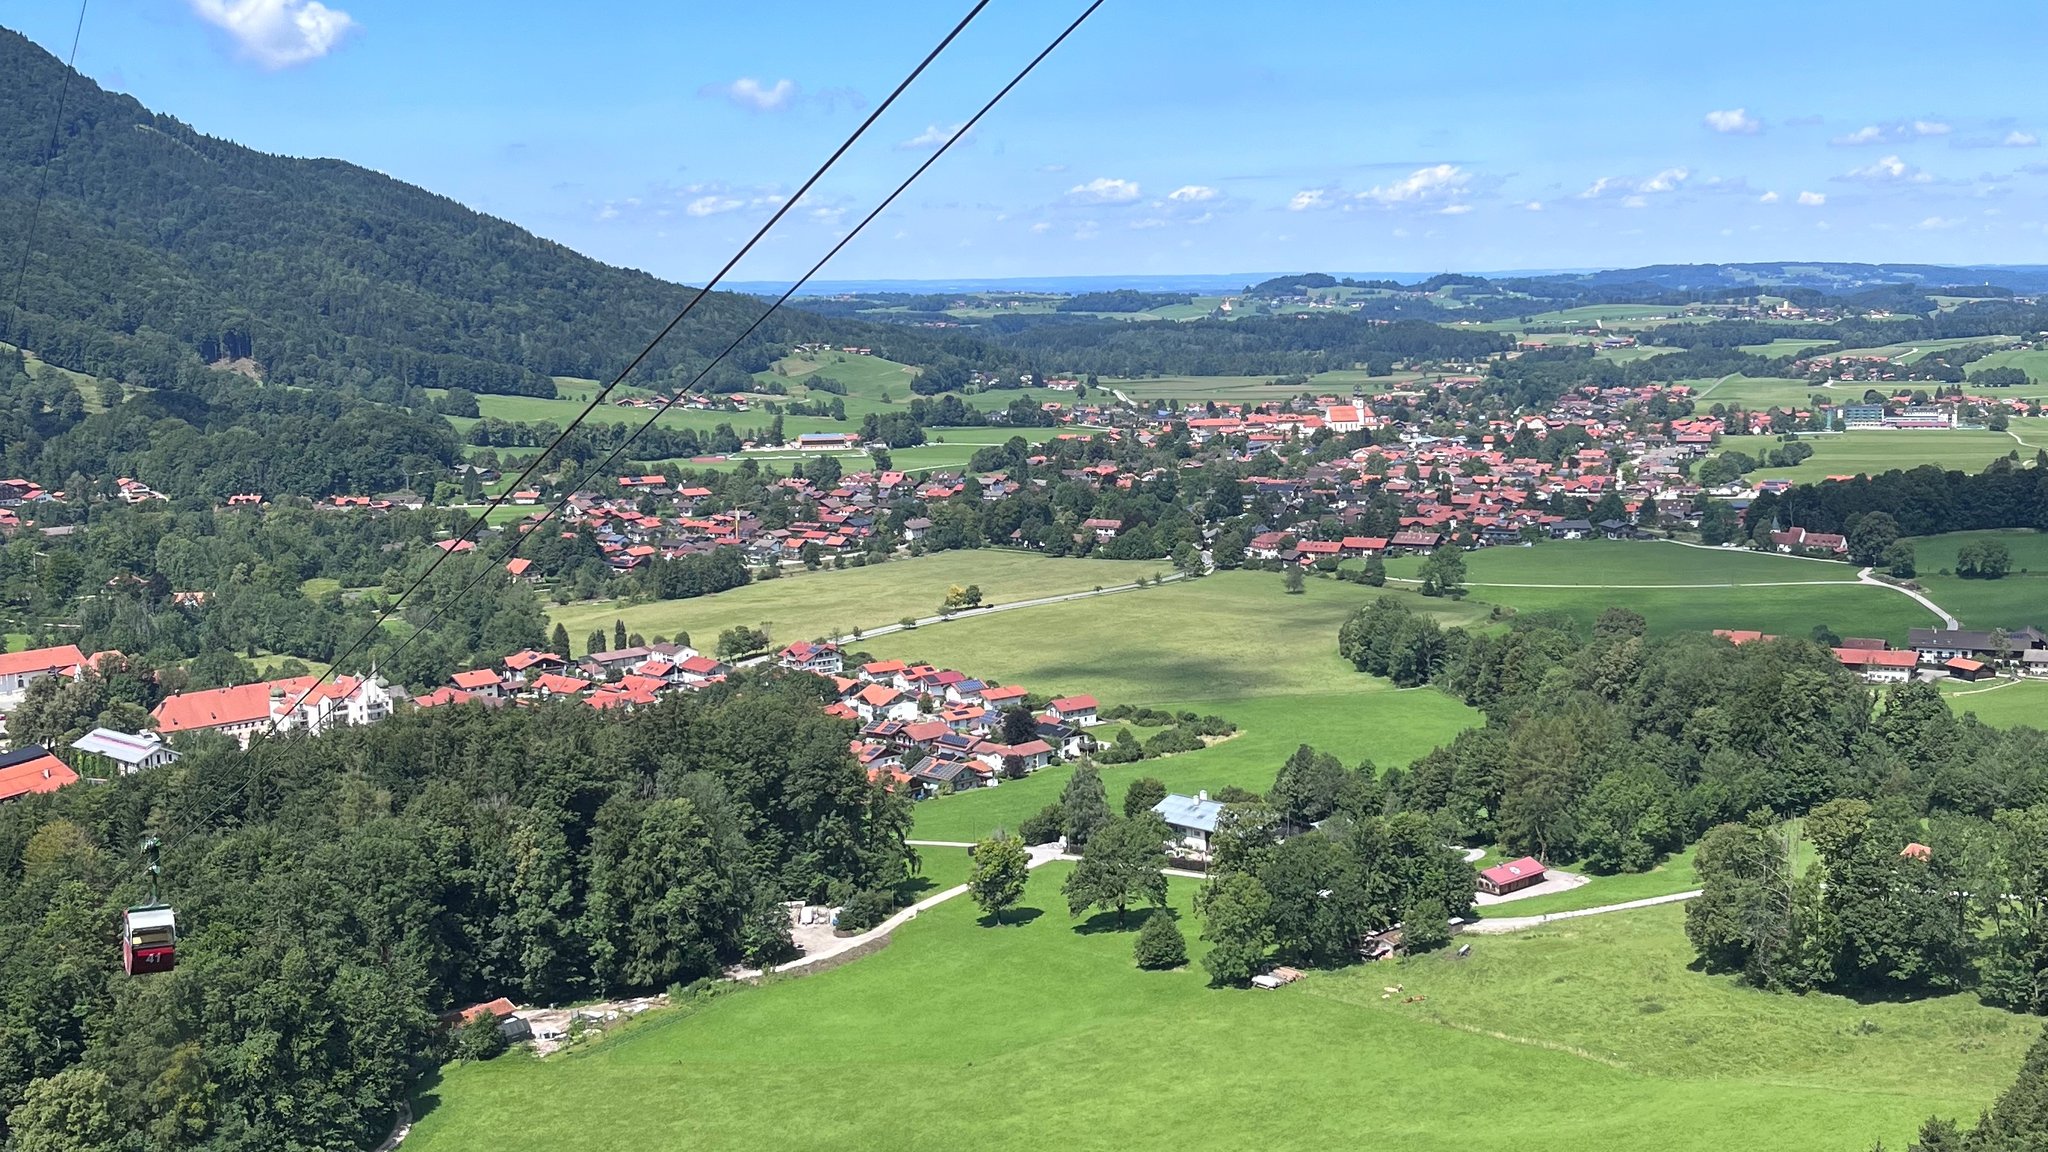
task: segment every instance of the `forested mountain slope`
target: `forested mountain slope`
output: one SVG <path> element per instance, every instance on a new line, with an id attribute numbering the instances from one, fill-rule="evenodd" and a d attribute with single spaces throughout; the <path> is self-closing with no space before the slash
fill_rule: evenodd
<path id="1" fill-rule="evenodd" d="M 251 358 L 268 381 L 299 385 L 352 384 L 380 398 L 403 387 L 461 386 L 477 392 L 552 394 L 551 375 L 594 377 L 613 375 L 687 300 L 692 289 L 596 261 L 438 195 L 342 161 L 271 156 L 210 136 L 74 74 L 60 123 L 21 311 L 0 307 L 0 338 L 70 368 L 155 386 L 175 381 L 182 366 Z M 51 133 L 51 111 L 66 66 L 24 37 L 0 28 L 0 236 L 8 237 L 6 289 L 10 290 Z M 698 367 L 758 313 L 758 301 L 718 293 L 662 347 L 638 383 Z M 859 342 L 920 363 L 939 354 L 925 333 L 791 312 L 763 326 L 754 360 L 777 344 L 807 338 Z"/>

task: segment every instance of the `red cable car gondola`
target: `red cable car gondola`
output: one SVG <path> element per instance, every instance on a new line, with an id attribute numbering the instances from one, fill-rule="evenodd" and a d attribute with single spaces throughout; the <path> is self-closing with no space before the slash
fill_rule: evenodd
<path id="1" fill-rule="evenodd" d="M 151 836 L 143 845 L 148 861 L 146 869 L 150 878 L 150 903 L 129 907 L 124 913 L 122 926 L 124 971 L 131 976 L 167 972 L 175 967 L 176 927 L 174 909 L 169 905 L 158 901 L 156 880 L 160 874 L 159 841 Z"/>

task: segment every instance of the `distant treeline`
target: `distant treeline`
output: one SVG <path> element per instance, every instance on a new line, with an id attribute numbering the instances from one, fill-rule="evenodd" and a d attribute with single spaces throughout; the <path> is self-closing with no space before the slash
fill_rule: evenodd
<path id="1" fill-rule="evenodd" d="M 1179 293 L 1143 292 L 1126 289 L 1080 293 L 1062 301 L 1055 308 L 1061 312 L 1090 312 L 1137 313 L 1157 308 L 1191 303 L 1191 295 Z"/>
<path id="2" fill-rule="evenodd" d="M 2033 468 L 2022 467 L 2013 457 L 1996 460 L 1976 475 L 1925 464 L 1909 470 L 1798 485 L 1779 493 L 1762 493 L 1749 506 L 1744 517 L 1745 528 L 1752 533 L 1761 525 L 1796 526 L 1819 532 L 1845 533 L 1854 520 L 1871 512 L 1886 512 L 1895 517 L 1902 535 L 1917 536 L 1956 531 L 2017 528 L 2048 529 L 2048 460 L 2037 452 Z"/>

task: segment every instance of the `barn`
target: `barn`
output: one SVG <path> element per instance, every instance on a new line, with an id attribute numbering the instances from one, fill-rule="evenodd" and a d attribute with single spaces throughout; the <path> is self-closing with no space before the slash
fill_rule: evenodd
<path id="1" fill-rule="evenodd" d="M 1497 896 L 1509 894 L 1542 882 L 1545 877 L 1545 866 L 1534 857 L 1525 857 L 1485 869 L 1478 873 L 1477 881 L 1478 891 Z"/>

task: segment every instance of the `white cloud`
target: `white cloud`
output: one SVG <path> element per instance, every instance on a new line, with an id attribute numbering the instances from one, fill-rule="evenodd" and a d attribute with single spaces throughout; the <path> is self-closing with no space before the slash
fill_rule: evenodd
<path id="1" fill-rule="evenodd" d="M 1907 121 L 1896 121 L 1880 125 L 1876 124 L 1867 125 L 1845 135 L 1834 137 L 1829 143 L 1838 146 L 1853 146 L 1902 141 L 1918 138 L 1951 135 L 1953 126 L 1945 122 L 1923 119 Z"/>
<path id="2" fill-rule="evenodd" d="M 707 195 L 690 201 L 685 207 L 685 212 L 692 217 L 705 217 L 736 210 L 746 206 L 746 201 L 738 198 L 718 195 Z"/>
<path id="3" fill-rule="evenodd" d="M 1459 215 L 1471 212 L 1473 208 L 1472 204 L 1460 202 L 1448 204 L 1438 210 L 1438 214 L 1449 215 Z"/>
<path id="4" fill-rule="evenodd" d="M 1542 201 L 1532 200 L 1525 203 L 1523 207 L 1528 211 L 1544 211 L 1544 205 Z"/>
<path id="5" fill-rule="evenodd" d="M 1898 155 L 1887 155 L 1871 164 L 1853 169 L 1838 179 L 1877 184 L 1906 183 L 1925 183 L 1933 179 L 1930 175 L 1905 163 Z"/>
<path id="6" fill-rule="evenodd" d="M 1215 199 L 1219 194 L 1215 188 L 1201 185 L 1190 184 L 1179 188 L 1168 194 L 1168 200 L 1183 203 L 1205 202 Z"/>
<path id="7" fill-rule="evenodd" d="M 225 30 L 236 42 L 242 52 L 266 68 L 279 69 L 326 56 L 357 25 L 348 12 L 328 7 L 316 0 L 189 0 L 193 11 L 203 19 Z"/>
<path id="8" fill-rule="evenodd" d="M 2007 147 L 2034 147 L 2039 145 L 2039 139 L 2034 134 L 2018 130 L 2014 130 L 2003 139 L 2002 144 Z"/>
<path id="9" fill-rule="evenodd" d="M 1052 226 L 1049 222 L 1041 221 L 1031 225 L 1029 231 L 1035 235 L 1041 235 L 1049 231 Z"/>
<path id="10" fill-rule="evenodd" d="M 1170 221 L 1157 217 L 1148 217 L 1133 221 L 1127 226 L 1133 230 L 1140 230 L 1167 227 Z"/>
<path id="11" fill-rule="evenodd" d="M 1797 203 L 1802 206 L 1823 206 L 1826 202 L 1826 194 L 1807 191 L 1801 191 L 1797 197 Z"/>
<path id="12" fill-rule="evenodd" d="M 1775 191 L 1768 191 L 1759 196 L 1759 202 L 1768 204 L 1778 202 L 1780 198 L 1779 194 Z"/>
<path id="13" fill-rule="evenodd" d="M 924 131 L 909 139 L 900 142 L 895 146 L 897 150 L 908 151 L 928 151 L 938 149 L 962 129 L 964 123 L 958 123 L 948 126 L 930 124 Z"/>
<path id="14" fill-rule="evenodd" d="M 1644 192 L 1657 193 L 1673 191 L 1690 177 L 1688 170 L 1682 167 L 1662 170 L 1641 185 L 1640 190 Z"/>
<path id="15" fill-rule="evenodd" d="M 1329 203 L 1326 192 L 1321 189 L 1310 189 L 1297 192 L 1290 200 L 1287 206 L 1289 211 L 1297 212 L 1326 207 Z"/>
<path id="16" fill-rule="evenodd" d="M 710 84 L 699 89 L 699 95 L 722 97 L 738 107 L 757 112 L 771 112 L 784 110 L 792 106 L 798 94 L 798 85 L 786 78 L 779 79 L 769 86 L 752 77 L 742 77 L 728 84 Z"/>
<path id="17" fill-rule="evenodd" d="M 1963 222 L 1959 219 L 1936 216 L 1928 216 L 1913 227 L 1919 230 L 1942 230 L 1952 228 Z"/>
<path id="18" fill-rule="evenodd" d="M 1660 171 L 1645 179 L 1602 176 L 1577 196 L 1582 199 L 1596 199 L 1612 193 L 1626 193 L 1623 204 L 1629 207 L 1643 207 L 1645 194 L 1662 194 L 1678 191 L 1690 178 L 1691 172 L 1683 167 L 1672 167 Z"/>
<path id="19" fill-rule="evenodd" d="M 1076 203 L 1091 204 L 1124 204 L 1137 200 L 1140 195 L 1139 183 L 1118 178 L 1105 178 L 1099 177 L 1086 183 L 1077 185 L 1068 190 L 1068 198 Z"/>
<path id="20" fill-rule="evenodd" d="M 1644 196 L 1639 194 L 1633 194 L 1624 198 L 1621 203 L 1626 208 L 1637 209 L 1646 207 L 1648 202 Z"/>
<path id="21" fill-rule="evenodd" d="M 1704 118 L 1705 124 L 1717 133 L 1752 135 L 1759 133 L 1763 127 L 1760 120 L 1747 114 L 1745 107 L 1736 109 L 1711 111 Z"/>
<path id="22" fill-rule="evenodd" d="M 1423 203 L 1454 198 L 1465 195 L 1471 175 L 1455 165 L 1443 163 L 1416 170 L 1404 179 L 1388 186 L 1377 186 L 1359 196 L 1382 204 Z"/>

